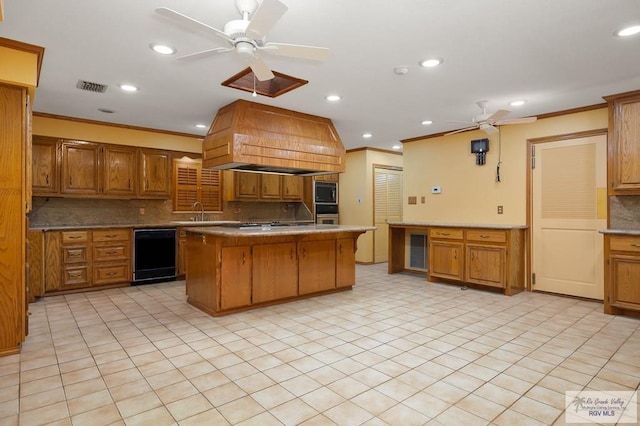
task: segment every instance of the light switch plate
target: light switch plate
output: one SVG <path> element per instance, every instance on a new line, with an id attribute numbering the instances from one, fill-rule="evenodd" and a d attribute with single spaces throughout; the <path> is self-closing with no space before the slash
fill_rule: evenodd
<path id="1" fill-rule="evenodd" d="M 439 186 L 432 186 L 431 189 L 431 193 L 436 194 L 442 193 L 441 192 L 441 187 Z"/>

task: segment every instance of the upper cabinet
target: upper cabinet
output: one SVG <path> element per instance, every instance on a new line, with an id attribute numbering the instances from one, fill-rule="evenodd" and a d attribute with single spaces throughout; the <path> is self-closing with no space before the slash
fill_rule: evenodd
<path id="1" fill-rule="evenodd" d="M 609 162 L 608 167 L 609 195 L 640 195 L 640 91 L 605 97 L 608 103 L 609 113 L 608 151 Z"/>
<path id="2" fill-rule="evenodd" d="M 33 136 L 32 143 L 32 187 L 33 193 L 46 194 L 59 193 L 59 174 L 58 147 L 58 139 L 39 136 Z"/>
<path id="3" fill-rule="evenodd" d="M 144 198 L 170 198 L 171 192 L 171 154 L 168 152 L 149 149 L 139 149 L 139 172 L 138 185 L 139 183 L 138 194 Z"/>
<path id="4" fill-rule="evenodd" d="M 82 141 L 68 140 L 39 136 L 34 136 L 31 156 L 32 172 L 31 177 L 34 196 L 88 197 L 163 199 L 171 199 L 171 153 L 167 151 L 121 145 L 103 144 Z"/>
<path id="5" fill-rule="evenodd" d="M 303 178 L 298 176 L 228 171 L 224 171 L 224 198 L 228 201 L 302 201 L 303 193 Z"/>
<path id="6" fill-rule="evenodd" d="M 173 200 L 173 207 L 175 211 L 191 211 L 198 210 L 193 207 L 194 203 L 198 202 L 202 203 L 202 208 L 206 211 L 222 211 L 221 174 L 219 170 L 207 169 L 202 169 L 202 163 L 200 159 L 185 158 L 173 159 L 173 185 L 174 189 Z"/>

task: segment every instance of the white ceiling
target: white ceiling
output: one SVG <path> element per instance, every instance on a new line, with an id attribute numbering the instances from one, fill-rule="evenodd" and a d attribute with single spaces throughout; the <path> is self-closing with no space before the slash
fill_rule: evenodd
<path id="1" fill-rule="evenodd" d="M 227 21 L 240 18 L 232 0 L 4 0 L 4 21 L 0 23 L 0 36 L 45 47 L 45 54 L 33 111 L 199 135 L 207 131 L 194 128 L 197 123 L 209 124 L 219 108 L 239 98 L 331 118 L 347 149 L 365 146 L 389 149 L 400 140 L 466 127 L 448 120 L 467 121 L 481 112 L 475 102 L 488 99 L 490 112 L 503 108 L 513 111 L 507 118 L 542 114 L 602 103 L 602 96 L 640 89 L 640 34 L 625 39 L 613 36 L 613 32 L 629 24 L 640 24 L 640 0 L 398 0 L 282 0 L 290 9 L 267 35 L 267 41 L 321 46 L 331 48 L 330 60 L 320 63 L 274 56 L 263 56 L 273 70 L 310 81 L 308 85 L 273 99 L 223 87 L 219 83 L 248 66 L 232 53 L 188 61 L 177 61 L 176 56 L 223 45 L 219 39 L 188 31 L 153 13 L 157 7 L 169 7 L 221 30 Z M 78 79 L 107 84 L 107 93 L 97 94 L 76 89 Z M 167 43 L 178 48 L 178 55 L 160 56 L 148 47 L 153 42 Z M 418 60 L 438 56 L 445 61 L 438 68 L 419 68 Z M 116 86 L 127 81 L 140 87 L 137 93 L 124 93 Z M 329 104 L 323 97 L 336 92 L 344 98 L 339 103 Z M 525 106 L 512 108 L 507 104 L 514 99 L 527 99 Z M 410 68 L 406 75 L 396 75 L 392 70 L 400 65 Z M 113 114 L 98 112 L 98 107 L 117 111 Z M 370 131 L 374 137 L 365 140 L 360 135 Z M 431 126 L 420 125 L 421 120 L 434 120 Z"/>

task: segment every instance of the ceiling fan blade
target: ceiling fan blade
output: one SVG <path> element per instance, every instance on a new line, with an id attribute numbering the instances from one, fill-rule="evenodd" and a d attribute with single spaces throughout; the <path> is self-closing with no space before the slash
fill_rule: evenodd
<path id="1" fill-rule="evenodd" d="M 234 50 L 233 48 L 214 48 L 189 54 L 181 56 L 176 59 L 183 60 L 188 59 L 186 60 L 197 59 L 203 57 L 230 52 Z"/>
<path id="2" fill-rule="evenodd" d="M 196 30 L 204 33 L 212 34 L 225 40 L 232 45 L 233 41 L 226 33 L 190 17 L 168 8 L 161 7 L 154 10 L 156 13 L 162 16 L 170 19 L 174 22 L 192 30 Z"/>
<path id="3" fill-rule="evenodd" d="M 255 39 L 259 39 L 265 36 L 265 35 L 285 13 L 289 9 L 286 5 L 278 0 L 263 0 L 261 4 L 252 16 L 251 20 L 246 29 L 246 35 L 251 38 Z"/>
<path id="4" fill-rule="evenodd" d="M 306 59 L 321 61 L 325 60 L 329 57 L 330 51 L 328 48 L 302 45 L 279 43 L 267 43 L 258 49 L 264 52 L 275 55 Z"/>
<path id="5" fill-rule="evenodd" d="M 250 61 L 249 65 L 254 74 L 259 81 L 264 81 L 272 79 L 275 77 L 271 70 L 263 60 L 258 56 L 254 55 Z"/>
<path id="6" fill-rule="evenodd" d="M 537 117 L 526 117 L 522 118 L 515 118 L 511 119 L 501 120 L 494 122 L 494 125 L 503 125 L 518 124 L 522 124 L 534 122 L 537 120 Z"/>
<path id="7" fill-rule="evenodd" d="M 478 126 L 471 126 L 469 127 L 468 127 L 456 130 L 445 134 L 445 136 L 451 135 L 464 132 L 471 130 L 474 130 L 478 128 Z"/>
<path id="8" fill-rule="evenodd" d="M 493 126 L 494 125 L 486 124 L 481 126 L 480 125 L 480 129 L 485 132 L 485 133 L 490 135 L 492 134 L 496 134 L 499 132 L 498 128 Z"/>
<path id="9" fill-rule="evenodd" d="M 499 120 L 507 116 L 510 112 L 511 111 L 505 110 L 498 110 L 485 119 L 487 120 L 485 121 L 494 121 Z"/>

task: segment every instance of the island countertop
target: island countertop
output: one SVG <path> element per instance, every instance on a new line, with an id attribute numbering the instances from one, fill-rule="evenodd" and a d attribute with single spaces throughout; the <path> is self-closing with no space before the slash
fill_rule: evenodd
<path id="1" fill-rule="evenodd" d="M 183 229 L 189 233 L 227 237 L 272 236 L 278 236 L 331 233 L 352 232 L 364 232 L 377 229 L 375 226 L 359 225 L 342 225 L 320 224 L 311 224 L 307 225 L 298 225 L 282 226 L 260 225 L 244 227 L 231 227 L 225 226 L 203 227 L 187 227 Z"/>
<path id="2" fill-rule="evenodd" d="M 490 229 L 502 229 L 506 230 L 517 229 L 527 229 L 528 225 L 502 224 L 471 224 L 432 222 L 414 222 L 407 221 L 403 222 L 388 222 L 389 226 L 419 227 L 440 227 L 463 228 Z"/>

